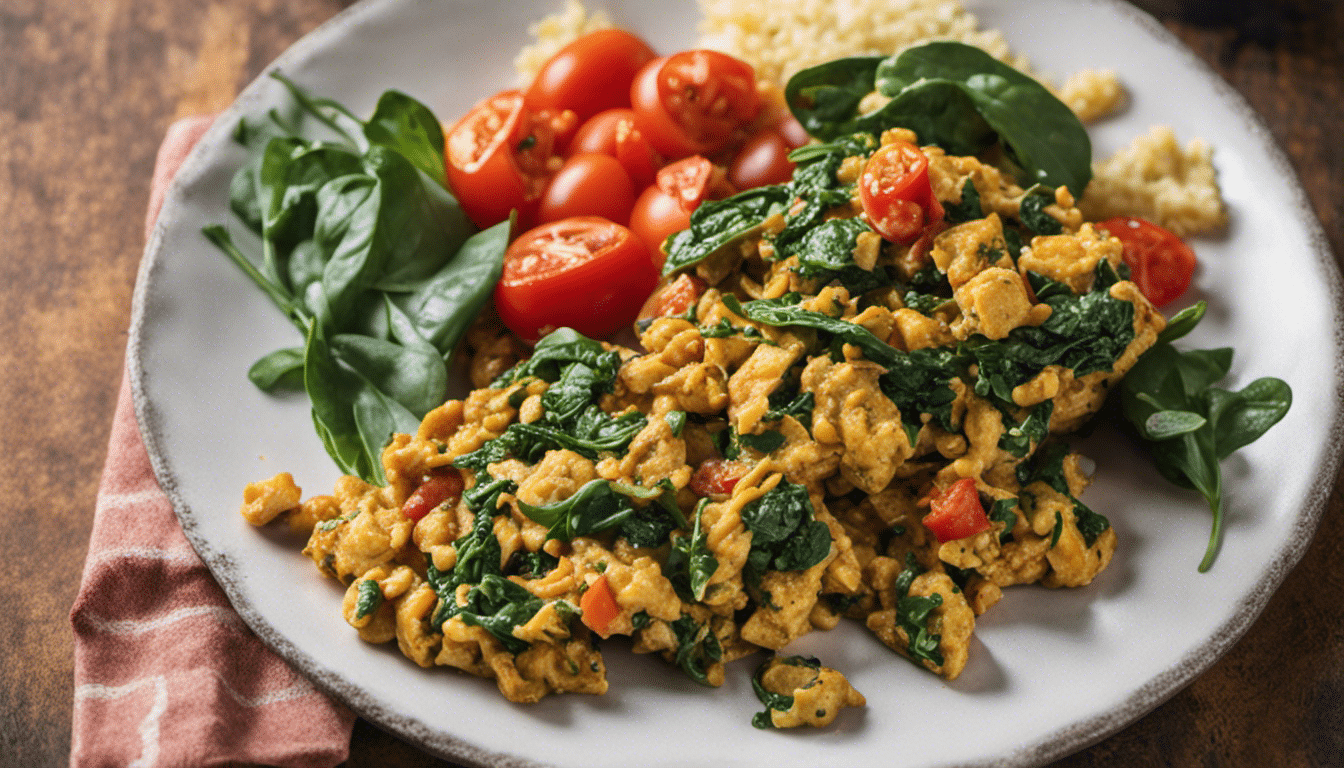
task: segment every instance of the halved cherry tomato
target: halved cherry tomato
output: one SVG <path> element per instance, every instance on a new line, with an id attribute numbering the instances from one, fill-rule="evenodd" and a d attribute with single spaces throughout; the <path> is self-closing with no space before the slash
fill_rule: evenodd
<path id="1" fill-rule="evenodd" d="M 1197 262 L 1194 252 L 1179 236 L 1155 224 L 1136 217 L 1116 217 L 1099 223 L 1100 227 L 1119 239 L 1123 245 L 1123 257 L 1131 272 L 1131 279 L 1154 305 L 1160 307 L 1173 301 L 1184 293 L 1190 285 Z"/>
<path id="2" fill-rule="evenodd" d="M 739 139 L 758 112 L 760 104 L 753 67 L 727 54 L 705 50 L 691 50 L 648 62 L 635 77 L 631 87 L 630 102 L 637 116 L 637 125 L 655 149 L 667 157 L 675 159 L 695 154 L 712 154 Z"/>
<path id="3" fill-rule="evenodd" d="M 571 156 L 551 180 L 542 197 L 537 216 L 538 223 L 546 223 L 580 215 L 601 216 L 623 225 L 628 221 L 635 202 L 635 191 L 628 173 L 615 157 L 603 154 L 587 153 Z"/>
<path id="4" fill-rule="evenodd" d="M 696 155 L 674 162 L 660 169 L 656 176 L 655 184 L 661 191 L 677 200 L 684 211 L 690 215 L 704 200 L 717 200 L 731 196 L 737 191 L 729 181 L 727 171 L 724 167 L 715 165 L 705 157 Z"/>
<path id="5" fill-rule="evenodd" d="M 655 52 L 639 37 L 619 29 L 602 29 L 584 35 L 563 47 L 543 65 L 525 95 L 531 108 L 572 109 L 582 121 L 604 110 L 627 105 L 631 83 L 642 66 L 656 57 Z"/>
<path id="6" fill-rule="evenodd" d="M 633 121 L 622 120 L 616 125 L 615 155 L 630 175 L 637 187 L 647 186 L 654 181 L 656 173 L 665 163 L 661 155 L 653 148 Z"/>
<path id="7" fill-rule="evenodd" d="M 580 598 L 581 621 L 592 630 L 604 638 L 609 636 L 608 628 L 612 620 L 619 616 L 621 610 L 616 601 L 614 593 L 605 575 L 601 575 L 589 585 Z"/>
<path id="8" fill-rule="evenodd" d="M 683 314 L 696 305 L 707 288 L 706 281 L 686 273 L 681 273 L 671 281 L 662 283 L 649 297 L 641 309 L 638 316 L 639 320 L 678 315 Z"/>
<path id="9" fill-rule="evenodd" d="M 570 327 L 590 337 L 601 338 L 634 321 L 642 304 L 659 280 L 659 269 L 648 247 L 626 227 L 596 216 L 580 216 L 542 225 L 520 235 L 509 247 L 505 255 L 502 275 L 494 291 L 495 308 L 502 321 L 519 337 L 530 343 L 558 327 Z"/>
<path id="10" fill-rule="evenodd" d="M 991 524 L 984 510 L 973 478 L 961 478 L 930 501 L 931 512 L 922 519 L 924 526 L 932 531 L 941 543 L 972 536 L 991 529 Z"/>
<path id="11" fill-rule="evenodd" d="M 662 191 L 655 185 L 649 185 L 637 198 L 630 214 L 629 227 L 652 251 L 656 252 L 660 270 L 666 254 L 660 249 L 668 237 L 690 227 L 689 214 L 683 209 L 678 199 Z"/>
<path id="12" fill-rule="evenodd" d="M 764 129 L 750 136 L 738 150 L 728 169 L 728 179 L 736 189 L 741 190 L 770 185 L 786 183 L 791 180 L 795 165 L 787 158 L 792 148 L 787 140 L 777 129 Z"/>
<path id="13" fill-rule="evenodd" d="M 510 211 L 519 210 L 520 229 L 529 225 L 545 185 L 562 163 L 561 154 L 577 127 L 577 118 L 573 112 L 545 109 L 534 111 L 525 106 L 522 94 L 517 91 L 504 91 L 481 101 L 450 129 L 445 140 L 445 168 L 450 185 L 467 215 L 479 227 L 485 228 L 508 218 Z"/>
<path id="14" fill-rule="evenodd" d="M 737 484 L 748 472 L 750 468 L 745 462 L 718 458 L 712 458 L 704 461 L 694 472 L 689 483 L 691 491 L 700 497 L 729 496 Z"/>
<path id="15" fill-rule="evenodd" d="M 859 177 L 858 190 L 863 209 L 870 225 L 887 240 L 899 243 L 907 243 L 916 239 L 926 227 L 941 221 L 944 215 L 943 206 L 934 198 L 928 174 L 928 160 L 918 147 L 908 142 L 896 141 L 882 146 L 868 159 Z"/>
<path id="16" fill-rule="evenodd" d="M 464 486 L 464 482 L 459 472 L 451 467 L 434 470 L 403 503 L 401 511 L 404 516 L 413 521 L 418 521 L 431 511 L 450 500 L 456 501 L 461 495 Z"/>

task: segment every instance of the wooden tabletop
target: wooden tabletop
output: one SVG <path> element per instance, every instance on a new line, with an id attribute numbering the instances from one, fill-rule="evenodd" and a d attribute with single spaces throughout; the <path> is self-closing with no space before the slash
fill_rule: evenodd
<path id="1" fill-rule="evenodd" d="M 8 352 L 1 357 L 0 496 L 7 504 L 0 530 L 0 560 L 7 575 L 0 584 L 0 768 L 64 765 L 69 756 L 73 683 L 69 610 L 78 588 L 123 362 L 133 285 L 143 246 L 143 218 L 156 148 L 168 123 L 176 116 L 218 110 L 292 42 L 350 3 L 339 0 L 148 0 L 2 0 L 0 7 L 0 309 Z M 1336 766 L 1344 764 L 1344 572 L 1344 484 L 1337 478 L 1320 528 L 1304 557 L 1242 640 L 1206 673 L 1163 705 L 1119 734 L 1059 762 L 1055 766 Z M 1344 260 L 1344 4 L 1327 0 L 1147 0 L 1137 3 L 1154 13 L 1251 103 L 1290 157 L 1338 260 Z M 348 768 L 449 766 L 361 721 L 355 728 Z"/>

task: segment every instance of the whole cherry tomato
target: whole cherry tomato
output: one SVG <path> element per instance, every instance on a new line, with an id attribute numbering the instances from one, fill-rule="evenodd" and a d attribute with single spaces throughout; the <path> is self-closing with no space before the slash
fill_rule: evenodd
<path id="1" fill-rule="evenodd" d="M 630 102 L 636 114 L 638 127 L 655 149 L 668 158 L 675 159 L 695 154 L 710 155 L 739 140 L 757 114 L 760 104 L 754 71 L 750 65 L 726 54 L 705 50 L 691 50 L 651 61 L 637 74 L 631 87 Z"/>
<path id="2" fill-rule="evenodd" d="M 582 123 L 568 149 L 570 155 L 582 153 L 598 153 L 616 156 L 618 125 L 622 120 L 634 125 L 634 111 L 628 108 L 623 107 L 604 110 L 592 116 Z"/>
<path id="3" fill-rule="evenodd" d="M 787 183 L 791 180 L 795 165 L 787 158 L 792 148 L 789 142 L 777 129 L 764 129 L 750 136 L 738 151 L 728 169 L 728 179 L 736 189 L 742 190 L 775 184 Z"/>
<path id="4" fill-rule="evenodd" d="M 660 269 L 665 257 L 660 248 L 669 236 L 690 227 L 689 215 L 682 207 L 678 199 L 664 192 L 655 185 L 649 185 L 638 197 L 630 214 L 629 227 L 651 250 L 657 252 L 657 259 Z"/>
<path id="5" fill-rule="evenodd" d="M 526 92 L 526 100 L 532 108 L 571 109 L 582 121 L 606 109 L 627 106 L 631 82 L 641 67 L 657 55 L 641 38 L 619 29 L 602 29 L 584 35 L 565 46 L 544 64 Z"/>
<path id="6" fill-rule="evenodd" d="M 636 127 L 634 112 L 627 108 L 614 108 L 598 113 L 582 124 L 569 146 L 570 155 L 585 153 L 597 153 L 610 155 L 618 159 L 638 189 L 652 182 L 657 169 L 662 165 L 661 159 Z"/>
<path id="7" fill-rule="evenodd" d="M 628 173 L 615 157 L 603 154 L 589 153 L 571 156 L 551 180 L 542 197 L 537 216 L 538 223 L 546 223 L 580 215 L 601 216 L 618 223 L 626 224 L 635 203 L 635 191 Z"/>
<path id="8" fill-rule="evenodd" d="M 1099 223 L 1100 227 L 1119 239 L 1123 245 L 1123 257 L 1131 272 L 1131 279 L 1154 305 L 1160 307 L 1173 301 L 1184 293 L 1190 285 L 1197 262 L 1194 252 L 1179 236 L 1155 224 L 1136 217 L 1116 217 Z"/>
<path id="9" fill-rule="evenodd" d="M 522 94 L 517 91 L 504 91 L 481 101 L 449 130 L 445 138 L 445 168 L 448 180 L 464 211 L 478 227 L 485 228 L 508 218 L 510 211 L 518 210 L 520 229 L 530 224 L 542 192 L 562 161 L 560 156 L 577 127 L 577 118 L 573 112 L 547 109 L 533 110 L 526 107 Z"/>
<path id="10" fill-rule="evenodd" d="M 505 255 L 502 276 L 494 291 L 495 308 L 502 321 L 523 340 L 532 343 L 558 327 L 570 327 L 590 337 L 601 338 L 634 321 L 642 304 L 659 280 L 659 269 L 648 247 L 627 228 L 600 217 L 580 216 L 544 224 L 520 235 L 509 247 Z"/>
<path id="11" fill-rule="evenodd" d="M 867 160 L 858 180 L 858 191 L 864 212 L 871 226 L 886 239 L 898 243 L 912 242 L 929 226 L 940 222 L 944 215 L 943 207 L 934 197 L 929 179 L 927 158 L 919 148 L 909 142 L 897 141 L 882 146 Z"/>

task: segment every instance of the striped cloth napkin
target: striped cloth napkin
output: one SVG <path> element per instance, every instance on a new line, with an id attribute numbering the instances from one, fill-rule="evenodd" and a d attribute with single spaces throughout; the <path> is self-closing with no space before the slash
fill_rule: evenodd
<path id="1" fill-rule="evenodd" d="M 74 636 L 75 682 L 71 768 L 175 768 L 243 762 L 297 768 L 332 766 L 347 758 L 355 715 L 312 686 L 252 635 L 185 538 L 168 500 L 156 482 L 134 415 L 128 378 L 124 374 L 97 500 L 91 537 L 81 587 L 71 613 Z M 153 226 L 169 180 L 213 119 L 204 116 L 181 119 L 170 127 L 156 159 L 146 228 Z"/>

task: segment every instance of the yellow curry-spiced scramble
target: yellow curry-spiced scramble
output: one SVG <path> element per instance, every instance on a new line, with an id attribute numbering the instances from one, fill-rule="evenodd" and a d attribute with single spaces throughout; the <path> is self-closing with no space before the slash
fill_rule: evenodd
<path id="1" fill-rule="evenodd" d="M 717 239 L 693 228 L 669 241 L 673 264 L 658 312 L 640 321 L 638 351 L 558 329 L 529 351 L 487 316 L 467 336 L 474 390 L 427 413 L 415 434 L 398 434 L 382 453 L 385 487 L 344 476 L 331 494 L 304 498 L 287 473 L 248 487 L 242 514 L 259 526 L 282 514 L 311 534 L 304 551 L 322 573 L 345 583 L 344 617 L 368 643 L 395 642 L 411 661 L 494 679 L 511 702 L 534 702 L 553 692 L 606 692 L 603 639 L 624 634 L 635 652 L 656 654 L 707 686 L 721 685 L 726 664 L 762 650 L 777 651 L 808 632 L 854 619 L 892 650 L 950 681 L 967 663 L 975 622 L 1012 585 L 1085 586 L 1111 561 L 1117 539 L 1106 518 L 1078 501 L 1087 481 L 1076 456 L 1054 438 L 1083 425 L 1166 324 L 1123 271 L 1120 241 L 1083 220 L 1067 187 L 1024 189 L 993 166 L 928 146 L 919 149 L 946 219 L 909 244 L 884 239 L 865 225 L 855 183 L 879 147 L 916 141 L 913 133 L 898 129 L 814 146 L 799 159 L 794 182 L 763 193 L 759 220 Z M 840 673 L 812 659 L 774 656 L 756 674 L 769 725 L 823 725 L 865 700 Z"/>

